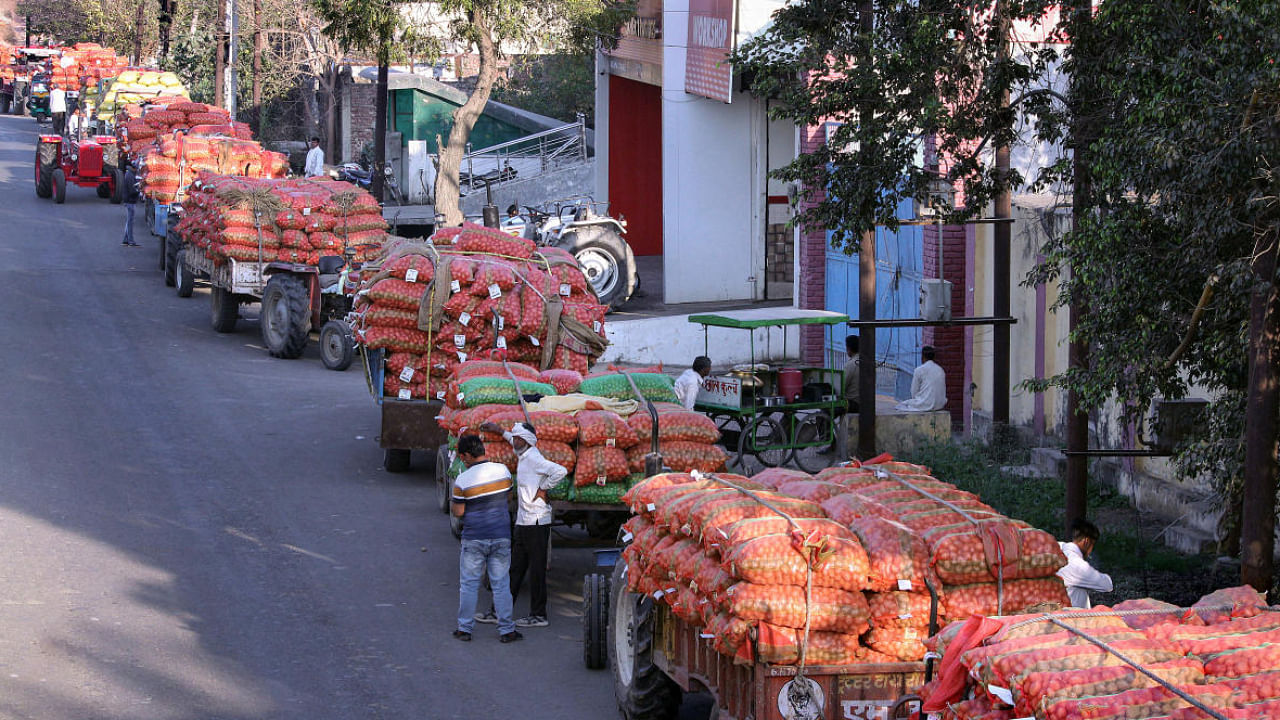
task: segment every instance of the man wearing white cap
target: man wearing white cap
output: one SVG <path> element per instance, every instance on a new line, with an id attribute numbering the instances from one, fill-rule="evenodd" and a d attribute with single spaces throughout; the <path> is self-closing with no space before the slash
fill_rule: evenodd
<path id="1" fill-rule="evenodd" d="M 516 478 L 518 503 L 513 539 L 510 581 L 511 594 L 514 602 L 527 571 L 529 575 L 530 601 L 530 614 L 514 622 L 519 627 L 544 627 L 548 625 L 546 572 L 552 511 L 547 500 L 547 492 L 558 484 L 567 474 L 566 468 L 548 460 L 538 451 L 536 433 L 529 423 L 520 422 L 515 424 L 510 432 L 504 432 L 496 423 L 485 423 L 480 429 L 493 434 L 501 433 L 504 439 L 511 444 L 518 457 Z M 477 622 L 496 623 L 496 614 L 492 610 L 476 616 Z"/>

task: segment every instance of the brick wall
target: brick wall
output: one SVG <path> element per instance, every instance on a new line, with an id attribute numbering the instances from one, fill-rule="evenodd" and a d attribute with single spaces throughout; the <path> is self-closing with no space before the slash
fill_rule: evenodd
<path id="1" fill-rule="evenodd" d="M 825 309 L 825 258 L 827 243 L 825 231 L 807 231 L 802 229 L 800 237 L 798 269 L 800 274 L 797 290 L 797 305 L 803 309 Z M 806 325 L 801 327 L 801 346 L 803 362 L 817 364 L 823 360 L 823 327 Z M 824 127 L 801 128 L 800 153 L 809 153 L 819 148 L 825 141 Z M 820 200 L 823 194 L 819 193 L 813 200 Z"/>
<path id="2" fill-rule="evenodd" d="M 934 346 L 937 351 L 936 361 L 946 372 L 947 409 L 951 412 L 953 427 L 963 427 L 964 409 L 965 329 L 960 327 L 925 327 L 922 334 L 923 343 Z M 952 283 L 952 317 L 964 316 L 967 296 L 966 229 L 964 225 L 947 225 L 942 227 L 941 238 L 943 253 L 943 278 Z M 938 278 L 937 258 L 939 238 L 938 226 L 925 226 L 923 234 L 923 273 L 925 278 Z"/>
<path id="3" fill-rule="evenodd" d="M 786 224 L 771 224 L 766 228 L 767 278 L 769 282 L 791 283 L 794 278 L 794 246 L 793 233 Z"/>
<path id="4" fill-rule="evenodd" d="M 350 138 L 349 145 L 341 150 L 343 157 L 332 162 L 357 160 L 364 145 L 373 141 L 376 118 L 376 85 L 369 83 L 352 83 L 347 86 L 349 90 L 350 106 L 349 112 L 350 122 Z"/>

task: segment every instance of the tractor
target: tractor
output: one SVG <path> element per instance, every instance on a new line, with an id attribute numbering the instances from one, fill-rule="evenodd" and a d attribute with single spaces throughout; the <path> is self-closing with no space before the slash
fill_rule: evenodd
<path id="1" fill-rule="evenodd" d="M 78 143 L 54 134 L 41 134 L 39 139 L 35 160 L 35 190 L 38 197 L 51 198 L 58 204 L 65 203 L 67 183 L 83 187 L 95 187 L 99 197 L 107 199 L 114 204 L 119 204 L 123 198 L 123 173 L 115 167 L 118 155 L 115 137 L 109 136 L 97 136 Z"/>

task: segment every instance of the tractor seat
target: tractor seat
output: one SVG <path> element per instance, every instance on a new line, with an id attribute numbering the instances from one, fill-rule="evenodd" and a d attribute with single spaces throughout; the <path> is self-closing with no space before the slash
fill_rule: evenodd
<path id="1" fill-rule="evenodd" d="M 322 289 L 330 287 L 339 281 L 341 276 L 340 273 L 323 273 L 319 275 L 319 287 Z"/>
<path id="2" fill-rule="evenodd" d="M 321 256 L 319 259 L 318 269 L 321 276 L 340 273 L 346 262 L 345 258 L 341 256 Z"/>

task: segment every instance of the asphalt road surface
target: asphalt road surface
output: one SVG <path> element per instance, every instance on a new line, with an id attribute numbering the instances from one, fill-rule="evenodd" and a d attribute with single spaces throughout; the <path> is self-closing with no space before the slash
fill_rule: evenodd
<path id="1" fill-rule="evenodd" d="M 0 353 L 0 718 L 135 720 L 538 718 L 597 720 L 617 717 L 610 673 L 583 668 L 579 608 L 582 575 L 593 563 L 590 549 L 553 539 L 551 627 L 525 630 L 526 642 L 500 645 L 494 626 L 480 626 L 471 644 L 452 640 L 457 598 L 457 545 L 435 503 L 425 458 L 415 454 L 413 472 L 397 476 L 381 470 L 377 412 L 358 367 L 336 374 L 320 364 L 314 341 L 302 360 L 274 360 L 263 350 L 253 306 L 232 335 L 217 335 L 210 327 L 207 289 L 185 300 L 164 286 L 156 268 L 157 240 L 138 222 L 139 249 L 120 246 L 124 209 L 97 198 L 92 188 L 69 188 L 65 206 L 34 197 L 32 177 L 36 125 L 30 118 L 0 117 L 0 304 L 5 338 Z M 527 595 L 517 603 L 517 615 L 527 613 Z"/>

